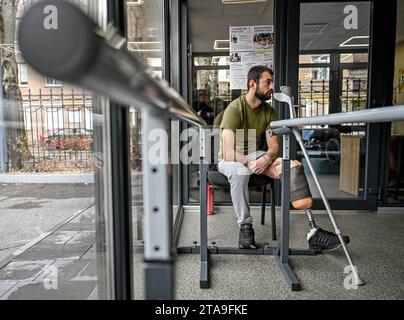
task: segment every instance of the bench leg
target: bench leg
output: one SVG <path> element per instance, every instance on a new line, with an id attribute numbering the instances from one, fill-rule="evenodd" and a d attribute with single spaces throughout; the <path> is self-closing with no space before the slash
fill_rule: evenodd
<path id="1" fill-rule="evenodd" d="M 264 225 L 265 223 L 265 212 L 266 196 L 266 186 L 263 186 L 262 204 L 261 211 L 261 225 Z"/>

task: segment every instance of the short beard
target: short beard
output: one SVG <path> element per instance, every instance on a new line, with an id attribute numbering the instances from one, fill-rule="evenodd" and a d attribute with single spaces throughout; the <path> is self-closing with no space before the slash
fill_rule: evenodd
<path id="1" fill-rule="evenodd" d="M 254 94 L 255 97 L 259 99 L 262 103 L 270 99 L 272 95 L 270 94 L 272 93 L 266 94 L 265 94 L 257 90 L 256 90 Z"/>

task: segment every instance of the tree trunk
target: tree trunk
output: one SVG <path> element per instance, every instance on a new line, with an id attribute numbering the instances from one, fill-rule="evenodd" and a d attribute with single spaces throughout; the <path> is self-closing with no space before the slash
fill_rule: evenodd
<path id="1" fill-rule="evenodd" d="M 5 121 L 8 125 L 8 137 L 9 157 L 10 167 L 16 170 L 23 168 L 24 161 L 28 160 L 31 156 L 28 146 L 24 123 L 24 113 L 21 93 L 19 88 L 18 73 L 18 68 L 16 58 L 16 49 L 15 45 L 16 41 L 15 37 L 16 17 L 19 0 L 0 0 L 0 38 L 2 62 L 3 78 L 4 114 Z"/>

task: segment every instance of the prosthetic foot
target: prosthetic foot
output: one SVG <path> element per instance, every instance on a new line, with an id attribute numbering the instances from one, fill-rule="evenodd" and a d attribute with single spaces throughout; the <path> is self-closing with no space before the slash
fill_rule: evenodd
<path id="1" fill-rule="evenodd" d="M 307 234 L 307 238 L 310 248 L 315 250 L 316 252 L 320 252 L 324 250 L 332 251 L 342 246 L 338 236 L 336 234 L 318 227 L 316 224 L 310 208 L 312 207 L 313 203 L 312 197 L 304 171 L 303 165 L 295 160 L 291 162 L 290 181 L 290 197 L 292 205 L 295 209 L 301 210 L 304 209 L 308 217 L 310 229 L 309 233 Z M 282 166 L 280 165 L 275 168 L 280 176 L 283 167 Z M 348 236 L 341 236 L 347 245 L 350 241 Z"/>

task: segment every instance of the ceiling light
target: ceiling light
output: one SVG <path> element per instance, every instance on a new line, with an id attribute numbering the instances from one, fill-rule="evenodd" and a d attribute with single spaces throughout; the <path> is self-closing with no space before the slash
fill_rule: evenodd
<path id="1" fill-rule="evenodd" d="M 254 3 L 265 2 L 268 0 L 222 0 L 222 4 L 247 4 Z"/>
<path id="2" fill-rule="evenodd" d="M 344 61 L 350 57 L 354 55 L 350 54 L 346 54 L 348 55 L 345 55 L 345 57 L 341 58 L 340 62 L 341 60 L 341 62 Z"/>
<path id="3" fill-rule="evenodd" d="M 365 41 L 361 40 L 360 40 L 355 43 L 356 42 L 352 40 L 363 39 L 367 39 L 370 37 L 368 36 L 353 36 L 339 45 L 339 47 L 362 47 L 369 46 L 369 43 L 362 43 Z M 349 43 L 350 42 L 352 43 Z"/>
<path id="4" fill-rule="evenodd" d="M 327 63 L 329 55 L 327 54 L 323 54 L 325 55 L 322 55 L 314 60 L 313 62 L 319 62 L 319 63 L 323 62 Z M 326 61 L 323 60 L 323 58 L 326 58 Z"/>
<path id="5" fill-rule="evenodd" d="M 215 40 L 214 43 L 214 50 L 228 50 L 230 49 L 229 45 L 230 41 L 228 40 Z"/>
<path id="6" fill-rule="evenodd" d="M 126 2 L 127 6 L 139 6 L 144 4 L 144 0 L 134 0 L 132 1 L 128 1 Z"/>
<path id="7" fill-rule="evenodd" d="M 160 46 L 161 42 L 155 41 L 128 41 L 127 43 L 128 49 L 129 51 L 142 52 L 157 52 L 161 51 L 161 47 Z"/>

